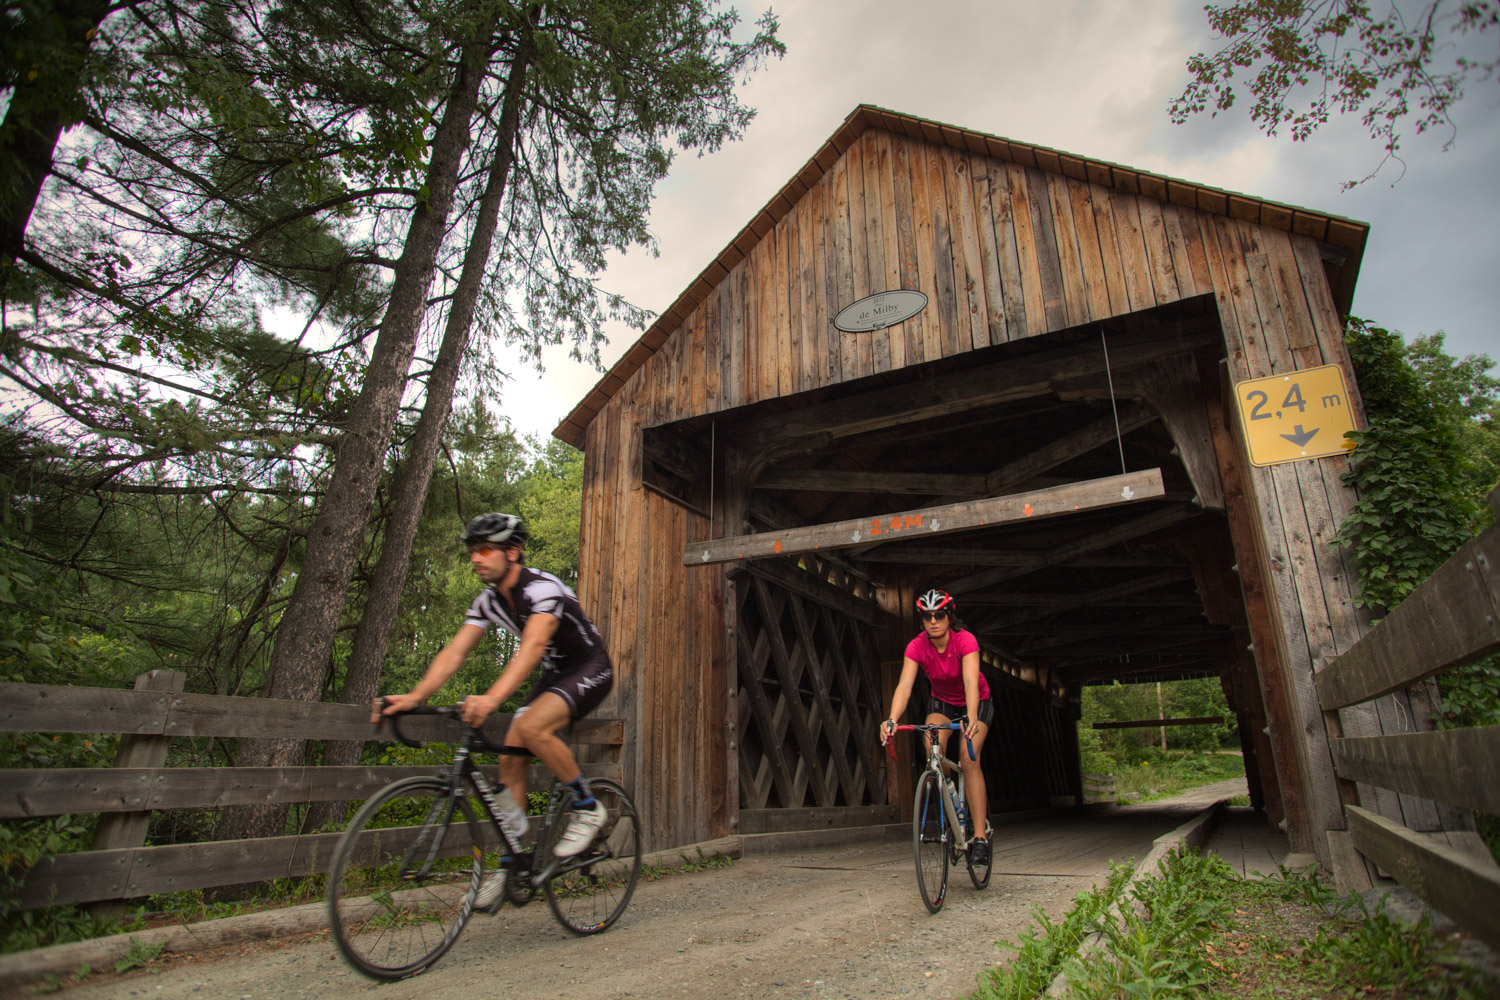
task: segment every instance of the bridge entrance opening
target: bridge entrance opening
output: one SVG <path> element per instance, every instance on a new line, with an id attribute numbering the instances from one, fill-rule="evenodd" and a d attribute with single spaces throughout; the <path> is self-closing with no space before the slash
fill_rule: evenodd
<path id="1" fill-rule="evenodd" d="M 1109 322 L 1032 338 L 842 386 L 644 430 L 643 481 L 650 490 L 705 513 L 714 529 L 684 551 L 684 564 L 726 564 L 730 596 L 740 821 L 742 832 L 894 820 L 910 809 L 910 762 L 889 768 L 873 738 L 890 700 L 906 642 L 920 630 L 912 605 L 917 591 L 938 586 L 956 595 L 961 625 L 976 634 L 997 713 L 983 761 L 995 811 L 1080 803 L 1085 796 L 1075 729 L 1084 686 L 1217 676 L 1240 726 L 1252 802 L 1277 823 L 1284 814 L 1237 558 L 1225 478 L 1235 485 L 1223 384 L 1223 339 L 1212 300 L 1205 296 Z"/>

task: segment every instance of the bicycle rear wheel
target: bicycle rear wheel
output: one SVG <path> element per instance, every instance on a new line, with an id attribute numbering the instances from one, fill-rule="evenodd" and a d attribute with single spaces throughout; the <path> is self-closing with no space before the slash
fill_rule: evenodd
<path id="1" fill-rule="evenodd" d="M 482 830 L 469 803 L 463 797 L 453 798 L 448 782 L 428 777 L 412 777 L 392 783 L 361 806 L 336 846 L 328 878 L 327 906 L 332 935 L 338 950 L 355 969 L 374 979 L 389 982 L 422 973 L 452 945 L 471 913 L 483 871 Z"/>
<path id="2" fill-rule="evenodd" d="M 549 905 L 561 925 L 577 935 L 601 933 L 615 922 L 627 906 L 639 879 L 641 864 L 640 824 L 634 805 L 621 786 L 612 781 L 601 779 L 589 782 L 592 794 L 609 813 L 607 820 L 587 849 L 575 857 L 558 860 L 554 874 L 543 884 Z M 537 850 L 549 858 L 568 821 L 565 814 L 554 818 L 546 846 L 538 845 Z"/>
<path id="3" fill-rule="evenodd" d="M 935 913 L 941 909 L 945 899 L 948 877 L 950 831 L 946 823 L 943 808 L 943 789 L 936 775 L 931 771 L 924 771 L 918 780 L 913 810 L 913 843 L 918 885 L 924 904 L 930 912 Z"/>

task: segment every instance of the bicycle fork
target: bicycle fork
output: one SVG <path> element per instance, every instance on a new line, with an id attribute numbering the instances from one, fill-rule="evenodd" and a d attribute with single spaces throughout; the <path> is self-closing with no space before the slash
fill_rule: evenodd
<path id="1" fill-rule="evenodd" d="M 458 791 L 455 787 L 454 794 L 433 801 L 411 845 L 404 854 L 398 872 L 404 881 L 415 881 L 427 878 L 440 854 L 444 837 L 454 810 Z"/>

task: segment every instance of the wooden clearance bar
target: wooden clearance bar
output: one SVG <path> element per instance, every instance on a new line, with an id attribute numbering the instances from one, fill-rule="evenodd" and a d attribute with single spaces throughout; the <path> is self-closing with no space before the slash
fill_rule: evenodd
<path id="1" fill-rule="evenodd" d="M 1402 884 L 1462 927 L 1496 947 L 1500 947 L 1500 922 L 1495 919 L 1500 910 L 1500 872 L 1492 862 L 1484 863 L 1434 839 L 1432 834 L 1416 833 L 1397 823 L 1351 804 L 1345 810 L 1355 845 L 1359 851 Z"/>
<path id="2" fill-rule="evenodd" d="M 851 547 L 869 543 L 919 538 L 1148 501 L 1166 495 L 1160 468 L 1035 491 L 790 529 L 690 543 L 684 550 L 683 565 L 693 566 L 786 555 L 817 550 Z"/>
<path id="3" fill-rule="evenodd" d="M 1486 813 L 1500 813 L 1500 726 L 1480 727 L 1357 738 L 1333 739 L 1329 741 L 1335 770 L 1339 777 Z"/>
<path id="4" fill-rule="evenodd" d="M 1462 547 L 1373 629 L 1315 677 L 1318 695 L 1324 711 L 1359 703 L 1411 685 L 1446 668 L 1467 663 L 1500 648 L 1500 525 L 1493 525 Z"/>
<path id="5" fill-rule="evenodd" d="M 1092 724 L 1092 729 L 1152 728 L 1164 726 L 1191 725 L 1201 725 L 1206 724 L 1217 725 L 1225 723 L 1224 717 L 1213 716 L 1209 717 L 1173 718 L 1109 722 L 1097 722 Z"/>

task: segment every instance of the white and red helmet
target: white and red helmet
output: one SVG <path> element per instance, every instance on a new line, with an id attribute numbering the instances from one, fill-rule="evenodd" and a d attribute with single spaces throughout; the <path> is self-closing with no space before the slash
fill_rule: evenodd
<path id="1" fill-rule="evenodd" d="M 916 601 L 916 607 L 919 612 L 947 612 L 951 617 L 956 608 L 954 598 L 948 592 L 934 588 L 919 595 Z"/>

